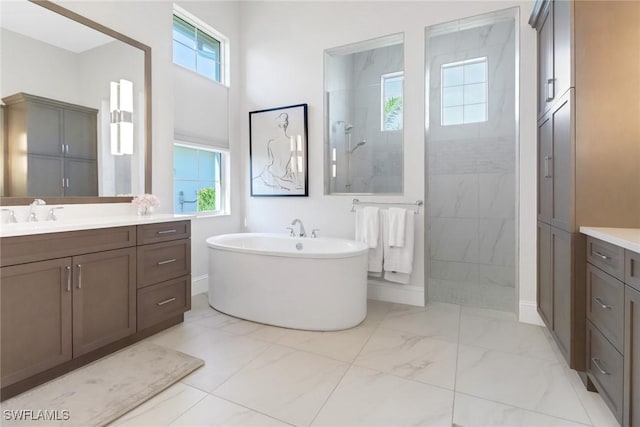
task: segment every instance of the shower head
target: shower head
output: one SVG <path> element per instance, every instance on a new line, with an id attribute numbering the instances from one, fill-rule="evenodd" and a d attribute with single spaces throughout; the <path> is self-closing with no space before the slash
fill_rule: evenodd
<path id="1" fill-rule="evenodd" d="M 360 140 L 362 141 L 358 142 L 354 148 L 348 151 L 349 154 L 351 154 L 355 151 L 360 147 L 366 144 L 366 140 Z"/>

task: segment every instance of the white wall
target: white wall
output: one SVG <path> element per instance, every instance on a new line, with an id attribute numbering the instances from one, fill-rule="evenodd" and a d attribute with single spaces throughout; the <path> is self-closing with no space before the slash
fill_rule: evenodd
<path id="1" fill-rule="evenodd" d="M 173 125 L 174 103 L 173 83 L 174 73 L 172 58 L 172 3 L 163 1 L 144 2 L 110 1 L 72 2 L 61 1 L 61 5 L 150 46 L 152 50 L 152 94 L 153 192 L 161 201 L 160 212 L 171 212 L 173 193 Z M 232 180 L 231 191 L 231 215 L 219 217 L 203 217 L 192 220 L 192 274 L 195 288 L 206 286 L 207 258 L 205 239 L 210 235 L 239 231 L 243 201 L 241 195 L 241 176 L 239 126 L 239 103 L 238 99 L 240 78 L 239 59 L 239 5 L 234 2 L 186 2 L 177 3 L 231 39 L 231 80 L 234 84 L 230 90 L 229 132 L 232 162 L 231 167 Z M 96 215 L 104 216 L 104 207 L 95 204 Z"/>
<path id="2" fill-rule="evenodd" d="M 424 168 L 425 161 L 424 144 L 425 111 L 424 98 L 424 31 L 426 26 L 516 6 L 520 6 L 520 159 L 520 224 L 519 277 L 521 302 L 535 304 L 535 210 L 535 31 L 528 26 L 527 20 L 533 5 L 532 1 L 405 2 L 246 2 L 241 5 L 241 24 L 243 64 L 242 114 L 258 109 L 300 103 L 309 103 L 309 198 L 246 198 L 247 229 L 254 231 L 280 231 L 295 217 L 301 218 L 309 228 L 320 228 L 323 235 L 353 237 L 353 216 L 349 212 L 352 197 L 323 195 L 323 51 L 327 49 L 398 32 L 405 33 L 405 94 L 404 141 L 405 193 L 403 197 L 369 197 L 365 199 L 381 201 L 426 199 Z M 416 254 L 411 285 L 418 289 L 424 290 L 424 239 L 423 216 L 419 215 L 417 231 Z M 248 128 L 243 125 L 241 131 L 243 163 L 248 171 Z M 248 184 L 245 180 L 244 194 L 249 195 Z"/>

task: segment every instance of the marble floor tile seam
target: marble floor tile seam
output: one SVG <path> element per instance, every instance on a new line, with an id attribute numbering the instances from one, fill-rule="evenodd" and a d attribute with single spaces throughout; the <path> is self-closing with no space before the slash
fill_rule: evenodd
<path id="1" fill-rule="evenodd" d="M 244 408 L 251 411 L 255 412 L 272 419 L 290 426 L 296 427 L 295 425 L 262 411 L 258 409 L 249 407 L 245 404 L 232 400 L 227 397 L 222 396 L 217 394 L 214 391 L 207 394 L 217 398 L 233 404 Z M 171 421 L 174 422 L 177 418 Z"/>
<path id="2" fill-rule="evenodd" d="M 575 420 L 561 417 L 547 413 L 524 407 L 492 399 L 487 398 L 482 396 L 475 395 L 471 393 L 467 392 L 455 391 L 456 394 L 467 396 L 502 405 L 512 407 L 521 410 L 553 418 L 571 423 L 576 424 L 582 425 L 588 427 L 594 427 L 593 424 L 585 424 Z M 454 397 L 454 412 L 455 410 L 455 395 Z"/>
<path id="3" fill-rule="evenodd" d="M 507 351 L 500 349 L 490 348 L 475 344 L 458 343 L 458 356 L 459 354 L 461 346 L 474 348 L 486 351 L 520 357 L 527 359 L 531 359 L 537 361 L 547 362 L 550 366 L 557 367 L 564 369 L 570 369 L 567 365 L 562 363 L 562 361 L 558 360 L 553 361 L 553 360 L 532 356 L 525 354 Z M 458 369 L 456 365 L 456 374 Z"/>
<path id="4" fill-rule="evenodd" d="M 171 425 L 177 420 L 185 414 L 192 409 L 203 400 L 205 399 L 208 393 L 204 392 L 207 393 L 199 399 L 194 403 L 188 407 L 188 408 L 172 418 L 170 420 L 167 424 L 168 426 Z M 204 391 L 205 390 L 201 390 L 196 387 L 187 384 L 181 383 L 184 385 L 200 391 Z"/>
<path id="5" fill-rule="evenodd" d="M 591 415 L 591 412 L 587 406 L 580 392 L 588 392 L 587 388 L 581 382 L 577 383 L 570 378 L 571 372 L 573 370 L 568 370 L 570 371 L 565 373 L 565 374 L 569 381 L 571 386 L 578 398 L 579 402 L 583 408 L 587 416 L 591 422 L 591 425 L 594 426 L 594 421 Z M 583 387 L 583 390 L 578 390 L 577 387 Z"/>

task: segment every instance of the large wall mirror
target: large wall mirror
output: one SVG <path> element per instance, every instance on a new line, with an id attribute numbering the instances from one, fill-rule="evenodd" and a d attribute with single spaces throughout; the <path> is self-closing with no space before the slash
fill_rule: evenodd
<path id="1" fill-rule="evenodd" d="M 30 203 L 33 198 L 42 198 L 51 203 L 77 203 L 122 202 L 130 200 L 130 196 L 151 191 L 151 100 L 150 85 L 151 49 L 145 45 L 48 1 L 15 0 L 3 3 L 0 24 L 1 57 L 0 94 L 2 101 L 2 145 L 1 202 L 6 205 Z"/>
<path id="2" fill-rule="evenodd" d="M 397 34 L 327 50 L 325 56 L 325 194 L 399 194 L 403 192 L 403 99 L 404 63 L 403 34 Z"/>

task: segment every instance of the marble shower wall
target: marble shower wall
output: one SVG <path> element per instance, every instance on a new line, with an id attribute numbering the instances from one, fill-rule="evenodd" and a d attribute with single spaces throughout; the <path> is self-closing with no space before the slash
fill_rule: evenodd
<path id="1" fill-rule="evenodd" d="M 517 306 L 516 275 L 515 175 L 516 159 L 515 76 L 515 21 L 509 20 L 470 29 L 431 36 L 427 46 L 429 73 L 429 133 L 427 139 L 428 220 L 427 237 L 429 247 L 427 263 L 428 285 L 426 299 L 515 312 Z M 441 65 L 485 56 L 488 64 L 488 121 L 470 124 L 441 126 Z"/>
<path id="2" fill-rule="evenodd" d="M 327 71 L 331 75 L 326 84 L 328 95 L 330 150 L 336 146 L 337 177 L 331 180 L 331 192 L 372 193 L 401 193 L 403 182 L 403 131 L 381 131 L 381 75 L 389 73 L 403 71 L 403 44 L 397 44 L 342 56 L 329 54 L 326 65 Z M 347 154 L 349 147 L 354 148 L 361 141 L 367 142 L 351 154 Z M 344 133 L 344 122 L 351 124 L 353 128 L 349 135 Z"/>

